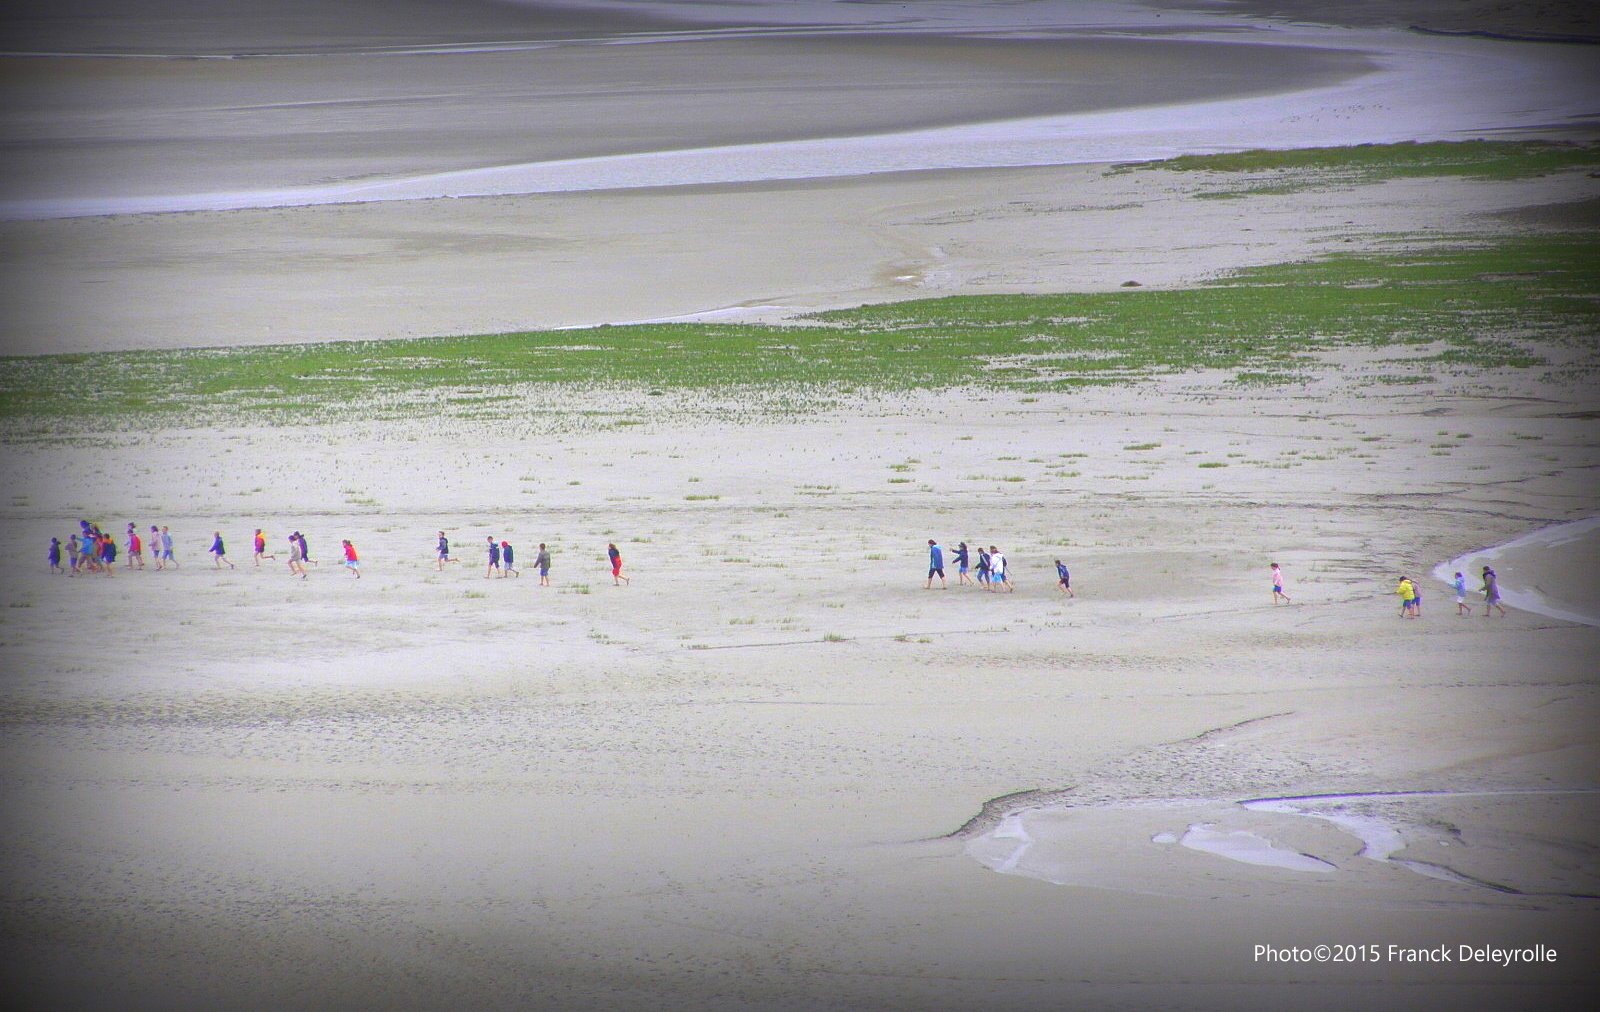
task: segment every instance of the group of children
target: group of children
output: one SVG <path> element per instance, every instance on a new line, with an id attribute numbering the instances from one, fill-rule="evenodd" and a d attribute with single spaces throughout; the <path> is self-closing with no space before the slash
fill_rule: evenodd
<path id="1" fill-rule="evenodd" d="M 47 555 L 51 573 L 73 576 L 86 572 L 112 576 L 119 551 L 117 540 L 86 519 L 64 544 L 52 536 Z M 975 585 L 992 592 L 1015 592 L 1005 555 L 995 546 L 977 547 L 975 568 L 968 545 L 960 541 L 953 553 L 959 584 Z M 168 527 L 151 525 L 147 540 L 130 521 L 125 532 L 125 569 L 144 569 L 147 545 L 156 570 L 179 567 L 173 552 L 173 539 Z M 513 544 L 491 535 L 487 537 L 487 565 L 484 577 L 519 577 Z M 305 536 L 297 530 L 288 536 L 289 552 L 287 564 L 291 574 L 307 579 L 307 566 L 315 566 Z M 1421 618 L 1422 591 L 1419 582 L 1402 574 L 1396 590 L 1401 602 L 1400 618 Z M 1502 617 L 1506 615 L 1494 570 L 1487 565 L 1481 570 L 1486 619 L 1497 609 Z M 931 590 L 935 577 L 946 590 L 944 550 L 935 539 L 928 539 L 929 563 L 926 588 Z M 1271 562 L 1273 605 L 1293 603 L 1284 590 L 1284 577 L 1279 563 Z M 546 543 L 540 543 L 535 562 L 541 586 L 550 586 L 551 553 Z M 609 543 L 607 553 L 615 586 L 631 582 L 622 572 L 622 556 L 615 543 Z M 227 558 L 223 533 L 215 531 L 210 551 L 214 558 L 214 568 L 236 568 Z M 265 532 L 257 527 L 253 536 L 254 564 L 259 567 L 263 560 L 275 561 L 277 556 L 268 552 Z M 1459 616 L 1470 615 L 1465 577 L 1457 571 L 1453 584 Z M 358 554 L 351 540 L 341 541 L 345 567 L 357 580 L 361 576 Z M 460 561 L 452 557 L 446 532 L 439 530 L 435 565 L 442 571 L 447 563 Z M 1058 591 L 1075 598 L 1067 566 L 1059 558 L 1055 560 Z"/>
<path id="2" fill-rule="evenodd" d="M 287 564 L 291 575 L 298 575 L 302 580 L 307 579 L 308 571 L 305 567 L 319 565 L 310 555 L 307 539 L 301 532 L 295 531 L 287 537 L 289 554 Z M 226 547 L 222 533 L 216 530 L 209 552 L 214 558 L 214 568 L 236 568 L 232 562 L 226 558 Z M 267 552 L 266 536 L 263 529 L 257 528 L 253 537 L 253 562 L 258 568 L 263 560 L 276 561 L 276 554 Z M 361 577 L 358 553 L 350 540 L 346 539 L 341 542 L 344 567 L 357 579 Z"/>
<path id="3" fill-rule="evenodd" d="M 85 520 L 80 522 L 80 532 L 71 534 L 64 546 L 59 538 L 52 537 L 47 554 L 50 570 L 54 574 L 76 575 L 96 573 L 109 577 L 113 575 L 119 551 L 116 538 L 102 530 L 98 525 Z M 168 527 L 149 527 L 148 546 L 156 570 L 179 567 L 173 555 L 173 540 Z M 138 532 L 134 523 L 129 523 L 125 535 L 125 569 L 145 569 L 146 540 Z"/>
<path id="4" fill-rule="evenodd" d="M 486 537 L 486 552 L 487 556 L 485 578 L 495 578 L 520 577 L 520 570 L 515 567 L 515 547 L 506 539 L 497 540 L 492 534 Z M 552 554 L 546 543 L 540 543 L 535 560 L 540 586 L 550 586 L 549 574 L 552 567 Z M 614 543 L 609 543 L 607 554 L 615 586 L 632 582 L 622 572 L 622 557 L 620 551 Z M 442 572 L 446 564 L 461 561 L 450 555 L 450 545 L 447 533 L 441 530 L 438 534 L 436 549 L 436 568 Z"/>
<path id="5" fill-rule="evenodd" d="M 1400 600 L 1399 618 L 1417 619 L 1421 618 L 1422 595 L 1420 582 L 1402 574 L 1396 588 L 1396 593 Z M 1480 589 L 1486 603 L 1484 617 L 1488 618 L 1497 609 L 1503 618 L 1507 613 L 1502 603 L 1496 574 L 1492 568 L 1486 565 L 1482 569 L 1482 585 Z M 1467 584 L 1463 572 L 1454 573 L 1453 585 L 1459 617 L 1470 616 L 1472 609 L 1467 603 Z"/>
<path id="6" fill-rule="evenodd" d="M 113 574 L 119 551 L 116 539 L 102 531 L 98 525 L 85 520 L 80 522 L 80 532 L 70 536 L 65 546 L 66 561 L 63 566 L 63 545 L 59 538 L 52 537 L 47 554 L 50 570 L 54 574 L 100 573 L 109 577 Z M 150 525 L 148 537 L 140 536 L 136 524 L 130 522 L 126 528 L 124 568 L 141 570 L 146 568 L 145 553 L 147 545 L 156 570 L 180 567 L 174 556 L 174 542 L 168 526 Z M 307 579 L 307 565 L 316 566 L 317 562 L 311 559 L 306 538 L 298 530 L 288 536 L 289 548 L 288 567 L 291 574 Z M 237 568 L 227 557 L 226 545 L 221 531 L 215 531 L 209 551 L 214 560 L 214 568 Z M 276 561 L 277 555 L 268 552 L 265 532 L 257 528 L 253 538 L 254 562 L 258 568 L 263 560 Z M 342 542 L 345 568 L 356 578 L 360 578 L 358 554 L 352 542 L 347 539 Z"/>
<path id="7" fill-rule="evenodd" d="M 515 548 L 508 539 L 497 540 L 492 534 L 486 537 L 487 559 L 485 578 L 498 577 L 520 577 L 520 570 L 515 567 Z M 550 586 L 549 572 L 552 564 L 551 553 L 546 543 L 539 543 L 535 563 L 539 576 L 539 586 Z M 442 571 L 447 564 L 461 561 L 451 556 L 448 537 L 442 529 L 438 534 L 436 550 L 436 568 Z"/>
<path id="8" fill-rule="evenodd" d="M 1011 593 L 1015 590 L 1006 556 L 993 544 L 985 550 L 981 545 L 976 549 L 977 559 L 975 570 L 971 558 L 972 553 L 965 542 L 959 542 L 952 556 L 958 572 L 958 584 L 976 585 L 987 591 Z M 935 539 L 928 539 L 929 565 L 926 589 L 932 589 L 933 578 L 938 577 L 942 590 L 948 587 L 944 570 L 944 550 Z M 1058 577 L 1057 589 L 1071 597 L 1076 597 L 1071 587 L 1069 570 L 1059 558 L 1055 562 Z"/>
<path id="9" fill-rule="evenodd" d="M 1484 565 L 1481 572 L 1482 583 L 1480 590 L 1485 599 L 1484 617 L 1488 618 L 1496 609 L 1503 618 L 1507 613 L 1501 601 L 1497 575 L 1491 567 Z M 1420 618 L 1421 594 L 1418 584 L 1407 576 L 1402 576 L 1396 591 L 1401 600 L 1400 618 Z M 1472 609 L 1467 603 L 1468 591 L 1464 574 L 1458 571 L 1454 574 L 1453 585 L 1459 617 L 1471 616 Z"/>

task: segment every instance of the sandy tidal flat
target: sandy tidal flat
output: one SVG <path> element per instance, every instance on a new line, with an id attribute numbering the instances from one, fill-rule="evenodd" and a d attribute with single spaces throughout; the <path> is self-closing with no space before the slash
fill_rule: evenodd
<path id="1" fill-rule="evenodd" d="M 769 391 L 573 389 L 529 379 L 498 390 L 494 420 L 428 414 L 259 425 L 219 409 L 208 427 L 9 418 L 0 466 L 0 727 L 0 924 L 10 996 L 34 1007 L 771 1009 L 1573 1007 L 1596 992 L 1596 803 L 1597 540 L 1516 541 L 1596 514 L 1595 396 L 1579 350 L 1519 334 L 1541 365 L 1486 367 L 1440 358 L 1426 377 L 1392 359 L 1438 349 L 1343 347 L 1280 381 L 1249 383 L 1228 369 L 1026 393 L 997 386 L 980 370 L 958 388 L 783 403 Z M 1238 267 L 1584 222 L 1596 185 L 1583 171 L 1512 181 L 1401 179 L 1216 197 L 1229 180 L 1066 164 L 1035 166 L 779 181 L 738 174 L 717 185 L 5 222 L 6 354 L 404 337 L 672 317 L 760 318 L 906 296 L 1186 286 Z M 1039 112 L 1064 81 L 1037 39 L 815 39 L 817 25 L 732 40 L 616 2 L 519 21 L 511 6 L 407 4 L 381 24 L 319 5 L 251 5 L 248 34 L 176 0 L 192 58 L 250 45 L 274 59 L 144 60 L 173 38 L 109 16 L 74 51 L 120 51 L 118 60 L 10 59 L 13 176 L 36 198 L 193 197 L 200 187 L 331 187 L 386 171 L 428 180 L 504 158 L 662 158 L 656 73 L 597 94 L 627 60 L 589 45 L 600 73 L 544 110 L 560 128 L 622 109 L 635 133 L 502 135 L 535 43 L 630 36 L 652 67 L 720 54 L 694 109 L 727 112 L 763 57 L 789 56 L 770 93 L 805 129 L 752 134 L 761 116 L 688 118 L 693 143 L 816 144 L 857 158 L 885 125 Z M 1326 90 L 1238 99 L 1225 148 L 1295 118 L 1311 136 L 1413 137 L 1453 78 L 1430 76 L 1400 117 L 1353 100 L 1343 64 Z M 180 569 L 66 577 L 45 570 L 44 547 L 82 519 L 172 527 Z M 1394 582 L 1491 548 L 1510 590 L 1540 593 L 1573 615 L 1458 616 L 1444 584 L 1424 579 L 1424 618 L 1399 619 Z M 925 588 L 926 538 L 1003 548 L 1017 592 Z M 850 5 L 838 28 L 917 17 L 1009 32 L 1040 5 Z M 1422 962 L 1388 954 L 1465 945 L 1555 953 L 1555 960 Z M 1481 122 L 1564 136 L 1543 114 L 1570 99 L 1524 84 L 1529 105 Z M 1241 77 L 1200 62 L 1139 94 L 1164 102 L 1172 85 L 1233 94 Z M 870 66 L 886 103 L 852 104 L 821 85 Z M 1260 956 L 1322 944 L 1373 947 L 1382 957 L 1330 963 Z M 522 576 L 484 579 L 487 537 L 515 543 Z M 285 535 L 300 529 L 320 563 L 301 581 L 285 567 Z M 723 27 L 750 30 L 760 5 L 715 5 Z M 531 565 L 539 541 L 554 549 L 553 586 L 539 587 Z M 1272 605 L 1270 562 L 1282 563 L 1293 605 Z M 204 552 L 217 530 L 238 569 L 217 569 Z M 43 15 L 28 26 L 34 50 L 63 37 Z M 360 548 L 361 580 L 336 565 L 343 538 Z M 620 546 L 631 585 L 612 585 L 606 543 Z M 248 538 L 259 526 L 278 557 L 253 565 Z M 1070 565 L 1077 598 L 1055 591 L 1055 559 Z M 471 58 L 377 49 L 473 46 Z M 348 104 L 321 102 L 374 66 Z M 441 528 L 461 562 L 434 567 Z M 1234 23 L 1236 41 L 1284 30 Z M 948 77 L 965 106 L 923 86 Z M 111 162 L 63 156 L 79 140 Z M 765 9 L 802 21 L 817 4 Z M 1485 74 L 1498 103 L 1520 93 Z M 460 76 L 411 80 L 416 65 Z"/>
<path id="2" fill-rule="evenodd" d="M 181 431 L 70 449 L 50 443 L 8 451 L 11 528 L 29 546 L 65 529 L 91 500 L 108 520 L 171 523 L 183 569 L 55 578 L 20 553 L 5 559 L 6 807 L 34 815 L 7 823 L 9 943 L 38 992 L 87 1000 L 112 985 L 135 1002 L 436 1004 L 760 1007 L 1053 1007 L 1060 1001 L 1171 1000 L 1198 1007 L 1346 1001 L 1380 984 L 1492 1007 L 1507 993 L 1560 1003 L 1592 987 L 1594 867 L 1586 856 L 1592 803 L 1595 629 L 1531 615 L 1459 619 L 1437 583 L 1423 622 L 1396 619 L 1391 577 L 1514 535 L 1583 493 L 1594 461 L 1581 423 L 1494 398 L 1313 398 L 1285 412 L 1187 380 L 1152 391 L 1043 397 L 1029 405 L 966 394 L 732 429 L 669 419 L 585 436 L 414 421 L 338 429 Z M 1327 941 L 1548 944 L 1563 960 L 1523 967 L 1263 966 L 1252 946 Z M 1359 837 L 1319 819 L 1240 806 L 1268 796 L 1409 791 L 1440 794 L 1384 808 L 1405 845 L 1393 856 L 1450 868 L 1453 880 L 1361 856 Z M 1011 558 L 1017 593 L 923 589 L 924 537 L 1000 544 Z M 1253 837 L 1330 865 L 1325 874 L 1254 865 L 1161 840 L 1197 827 Z M 1059 870 L 1034 878 L 992 871 L 997 813 L 1033 809 L 1030 857 Z M 321 565 L 302 583 L 277 562 L 251 566 L 246 537 L 306 530 Z M 518 545 L 522 578 L 483 580 L 479 547 L 489 533 Z M 1474 431 L 1471 452 L 1441 459 L 1427 448 L 1439 424 Z M 227 532 L 239 570 L 216 572 L 202 553 L 214 527 Z M 556 548 L 554 587 L 539 588 L 528 564 L 538 540 Z M 358 583 L 333 564 L 340 537 L 359 544 L 366 568 Z M 1283 563 L 1295 605 L 1272 608 L 1265 564 Z M 602 556 L 607 540 L 621 546 L 633 585 L 614 588 Z M 443 527 L 463 561 L 437 573 L 430 548 Z M 1079 598 L 1055 592 L 1053 558 L 1068 559 Z M 1040 794 L 985 815 L 985 802 L 1026 789 Z M 1520 435 L 1565 462 L 1554 475 Z M 90 475 L 118 471 L 114 502 Z M 85 613 L 97 621 L 93 643 L 74 634 Z"/>

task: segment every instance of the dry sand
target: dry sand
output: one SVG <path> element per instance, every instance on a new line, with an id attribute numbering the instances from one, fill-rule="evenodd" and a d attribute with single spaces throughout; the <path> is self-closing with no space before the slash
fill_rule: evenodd
<path id="1" fill-rule="evenodd" d="M 527 390 L 527 420 L 135 432 L 8 441 L 0 465 L 10 549 L 0 557 L 3 932 L 10 988 L 40 1007 L 1045 1008 L 1077 1007 L 1564 1007 L 1595 993 L 1596 628 L 1530 614 L 1463 619 L 1436 583 L 1420 623 L 1395 618 L 1394 577 L 1596 511 L 1593 390 L 1529 373 L 1454 376 L 1397 392 L 1374 383 L 1383 362 L 1350 353 L 1310 386 L 1249 392 L 1202 374 L 1126 389 L 1000 399 L 979 391 L 861 403 L 810 419 L 769 418 L 652 398 L 560 402 Z M 1062 167 L 646 191 L 6 224 L 7 352 L 398 336 L 666 316 L 744 304 L 772 314 L 904 295 L 1182 284 L 1237 266 L 1365 246 L 1381 233 L 1509 227 L 1597 195 L 1586 176 L 1503 183 L 1425 181 L 1235 201 L 1194 200 L 1192 178 Z M 182 569 L 66 579 L 43 572 L 43 544 L 82 517 L 173 526 Z M 1260 962 L 1255 945 L 1553 946 L 1557 961 L 1532 965 Z M 999 543 L 1014 564 L 1017 594 L 923 589 L 924 541 Z M 1238 805 L 1262 797 L 1411 791 L 1434 796 L 1343 802 L 1335 813 L 1379 820 L 1406 843 L 1384 862 L 1329 820 Z M 1260 867 L 1164 841 L 1206 825 L 1327 861 L 1332 873 Z M 248 533 L 305 531 L 321 564 L 306 582 L 249 562 Z M 477 548 L 490 533 L 516 542 L 523 577 L 484 581 Z M 1600 571 L 1592 538 L 1566 549 L 1567 604 L 1600 612 L 1576 574 Z M 556 549 L 555 586 L 540 589 L 530 563 L 541 539 Z M 202 553 L 220 527 L 240 568 L 217 572 Z M 608 540 L 622 548 L 633 584 L 614 588 L 602 557 Z M 436 573 L 430 550 L 442 527 L 465 562 Z M 1271 607 L 1269 562 L 1283 563 L 1294 605 Z M 361 581 L 334 565 L 341 537 L 361 547 Z M 1072 565 L 1076 600 L 1054 591 L 1054 557 Z M 1400 859 L 1451 870 L 1456 879 L 1429 878 Z"/>

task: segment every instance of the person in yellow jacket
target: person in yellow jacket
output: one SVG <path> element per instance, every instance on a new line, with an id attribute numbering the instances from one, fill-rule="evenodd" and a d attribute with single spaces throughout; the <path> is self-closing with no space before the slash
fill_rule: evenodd
<path id="1" fill-rule="evenodd" d="M 1412 582 L 1407 576 L 1402 576 L 1395 590 L 1401 601 L 1400 618 L 1414 618 L 1416 593 Z"/>

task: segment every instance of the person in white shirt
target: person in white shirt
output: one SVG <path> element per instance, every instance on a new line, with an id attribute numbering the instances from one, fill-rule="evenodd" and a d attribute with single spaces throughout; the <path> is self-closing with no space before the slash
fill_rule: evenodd
<path id="1" fill-rule="evenodd" d="M 1014 587 L 1009 579 L 1008 565 L 1004 555 L 994 546 L 990 546 L 991 574 L 991 589 L 1003 589 L 1007 592 L 1014 592 Z"/>

